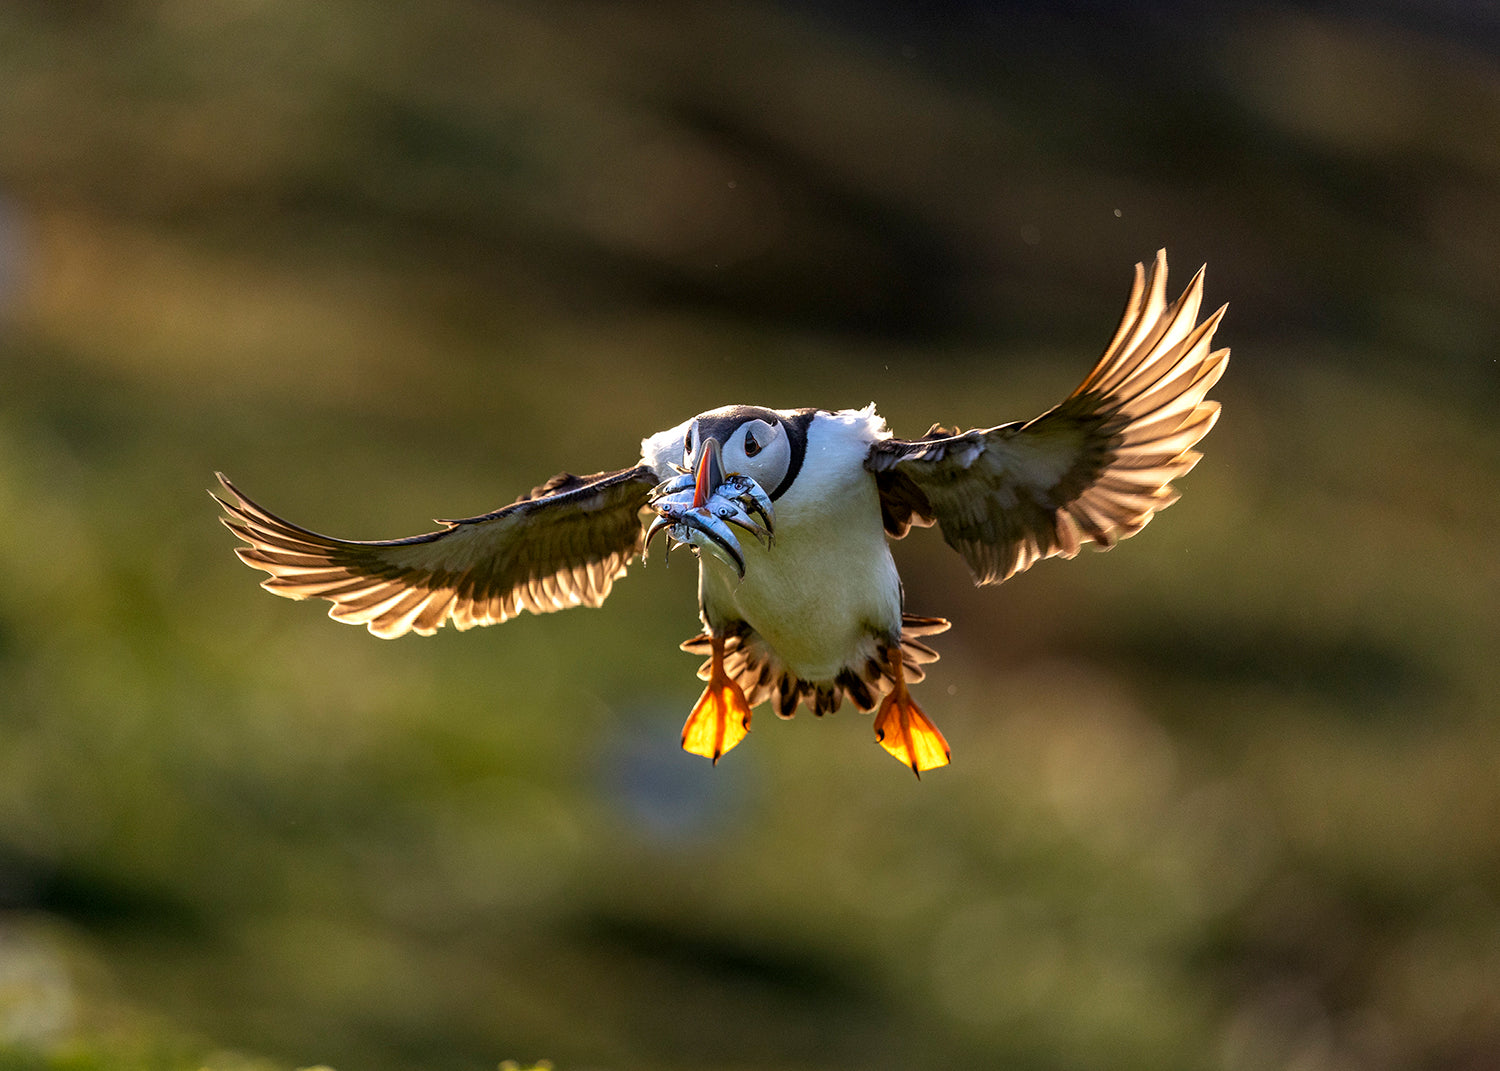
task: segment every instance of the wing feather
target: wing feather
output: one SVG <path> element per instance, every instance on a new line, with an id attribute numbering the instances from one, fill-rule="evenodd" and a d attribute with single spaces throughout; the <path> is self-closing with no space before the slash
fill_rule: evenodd
<path id="1" fill-rule="evenodd" d="M 255 503 L 219 473 L 225 497 L 214 496 L 225 511 L 224 525 L 248 545 L 235 549 L 242 562 L 269 574 L 262 587 L 291 599 L 322 598 L 332 603 L 329 613 L 335 620 L 364 625 L 375 635 L 390 638 L 412 632 L 428 636 L 450 621 L 460 630 L 501 622 L 524 610 L 542 614 L 574 606 L 599 606 L 641 548 L 640 512 L 659 477 L 645 465 L 581 478 L 563 473 L 507 507 L 473 518 L 443 522 L 443 530 L 397 540 L 349 541 L 321 535 L 288 522 Z"/>
<path id="2" fill-rule="evenodd" d="M 946 541 L 963 555 L 979 584 L 998 583 L 1049 556 L 1073 557 L 1088 540 L 1105 549 L 1137 532 L 1179 496 L 1170 482 L 1190 471 L 1202 455 L 1194 447 L 1215 424 L 1220 406 L 1205 397 L 1224 371 L 1230 351 L 1210 348 L 1224 308 L 1199 321 L 1205 270 L 1200 269 L 1176 303 L 1166 302 L 1167 261 L 1162 250 L 1149 273 L 1138 263 L 1121 323 L 1095 367 L 1063 403 L 1032 421 L 958 433 L 936 427 L 920 440 L 885 439 L 874 443 L 865 465 L 876 474 L 888 533 L 899 538 L 913 525 L 939 524 Z"/>

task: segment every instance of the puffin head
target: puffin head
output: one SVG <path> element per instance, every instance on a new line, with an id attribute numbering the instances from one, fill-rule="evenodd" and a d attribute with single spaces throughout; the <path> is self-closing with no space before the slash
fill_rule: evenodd
<path id="1" fill-rule="evenodd" d="M 709 455 L 717 450 L 723 475 L 738 474 L 750 477 L 773 501 L 784 490 L 792 469 L 792 444 L 786 423 L 781 415 L 769 409 L 743 405 L 725 407 L 700 414 L 691 421 L 684 436 L 683 453 L 685 468 L 696 473 Z"/>
<path id="2" fill-rule="evenodd" d="M 666 531 L 670 546 L 684 542 L 718 557 L 744 576 L 745 562 L 735 529 L 749 532 L 769 548 L 774 529 L 774 500 L 789 486 L 800 458 L 795 456 L 793 433 L 786 416 L 769 409 L 740 405 L 711 410 L 691 419 L 684 434 L 680 475 L 657 485 L 649 503 L 657 514 L 647 531 L 647 546 L 658 532 Z"/>

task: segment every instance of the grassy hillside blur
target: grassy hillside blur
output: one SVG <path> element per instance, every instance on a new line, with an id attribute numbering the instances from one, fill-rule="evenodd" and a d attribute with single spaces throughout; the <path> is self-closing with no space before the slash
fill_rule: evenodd
<path id="1" fill-rule="evenodd" d="M 1500 1066 L 1500 428 L 1500 26 L 1477 5 L 1262 5 L 1213 16 L 1038 5 L 707 4 L 31 1 L 0 6 L 0 1069 L 480 1069 L 510 1058 L 576 1069 L 1267 1069 L 1396 1071 Z M 876 747 L 866 717 L 758 719 L 753 736 L 715 769 L 676 750 L 697 663 L 675 647 L 696 629 L 692 568 L 635 567 L 605 608 L 390 644 L 257 590 L 203 491 L 217 468 L 291 519 L 348 538 L 396 537 L 496 507 L 553 473 L 630 465 L 643 435 L 725 402 L 841 407 L 876 401 L 898 435 L 1029 417 L 1069 391 L 1112 332 L 1133 263 L 1167 246 L 1177 287 L 1207 261 L 1209 302 L 1230 301 L 1223 417 L 1179 503 L 1131 543 L 980 591 L 932 533 L 898 546 L 910 608 L 956 622 L 918 696 L 954 744 L 954 764 L 917 782 Z"/>

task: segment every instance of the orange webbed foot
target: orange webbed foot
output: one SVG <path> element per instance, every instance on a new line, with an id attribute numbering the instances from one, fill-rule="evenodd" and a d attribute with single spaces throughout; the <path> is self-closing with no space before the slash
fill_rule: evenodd
<path id="1" fill-rule="evenodd" d="M 723 668 L 723 639 L 714 636 L 709 681 L 685 723 L 682 735 L 682 746 L 685 751 L 710 758 L 715 765 L 721 756 L 742 741 L 749 731 L 751 710 L 743 691 L 735 681 L 728 677 Z"/>
<path id="2" fill-rule="evenodd" d="M 890 657 L 894 681 L 893 690 L 882 702 L 875 720 L 876 739 L 886 751 L 913 770 L 919 779 L 921 772 L 949 764 L 951 751 L 943 735 L 910 696 L 904 681 L 904 672 L 899 647 L 894 649 Z"/>

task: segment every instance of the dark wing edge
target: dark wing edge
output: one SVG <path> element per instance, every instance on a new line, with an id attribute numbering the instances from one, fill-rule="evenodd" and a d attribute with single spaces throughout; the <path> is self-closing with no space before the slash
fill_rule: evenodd
<path id="1" fill-rule="evenodd" d="M 377 637 L 392 638 L 411 632 L 430 636 L 450 620 L 460 630 L 502 622 L 521 612 L 548 613 L 575 606 L 600 606 L 641 548 L 640 512 L 659 477 L 645 465 L 580 478 L 564 472 L 506 507 L 482 516 L 442 522 L 442 530 L 392 541 L 349 541 L 321 535 L 284 520 L 254 502 L 221 473 L 216 474 L 226 497 L 210 492 L 226 513 L 221 522 L 248 545 L 234 551 L 244 563 L 271 575 L 260 586 L 290 599 L 322 598 L 331 602 L 330 618 L 364 626 Z"/>
<path id="2" fill-rule="evenodd" d="M 1191 470 L 1202 455 L 1193 448 L 1215 424 L 1220 404 L 1204 399 L 1227 365 L 1229 349 L 1210 350 L 1212 338 L 1227 306 L 1198 322 L 1205 271 L 1201 268 L 1175 303 L 1166 302 L 1167 255 L 1159 251 L 1149 276 L 1139 263 L 1119 329 L 1094 368 L 1063 403 L 1030 422 L 956 434 L 936 426 L 920 440 L 883 439 L 873 445 L 865 466 L 876 474 L 888 534 L 900 538 L 913 525 L 939 524 L 947 542 L 962 554 L 979 585 L 999 583 L 1049 556 L 1074 557 L 1086 541 L 1105 549 L 1137 532 L 1179 496 L 1170 482 Z"/>

